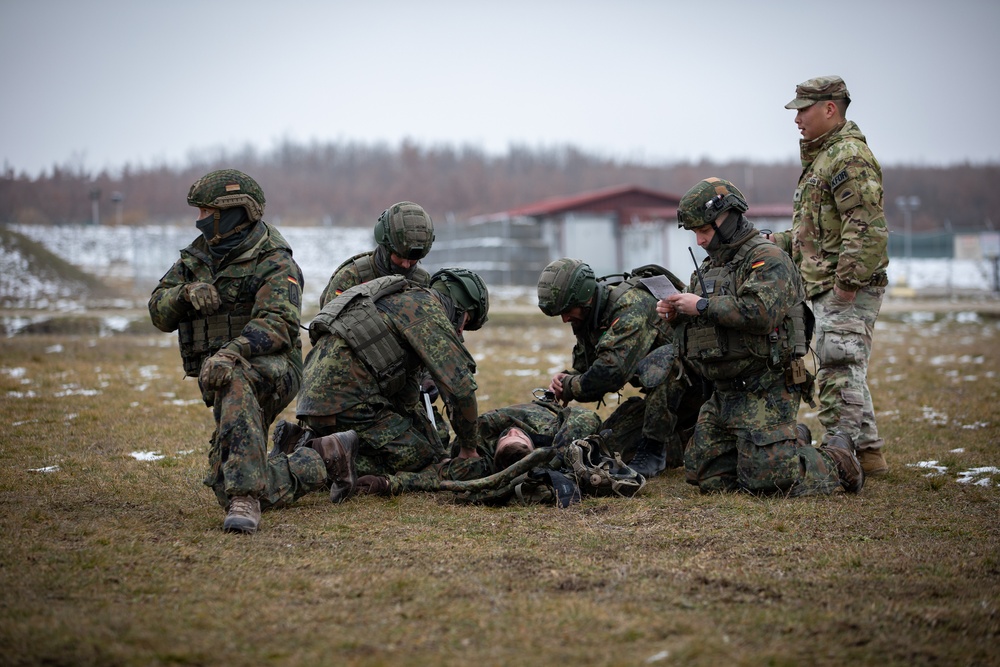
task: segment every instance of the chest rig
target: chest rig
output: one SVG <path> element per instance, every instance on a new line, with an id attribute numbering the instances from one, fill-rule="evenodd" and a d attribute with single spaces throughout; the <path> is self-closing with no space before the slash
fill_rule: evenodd
<path id="1" fill-rule="evenodd" d="M 404 277 L 395 275 L 377 278 L 350 288 L 326 304 L 309 326 L 310 337 L 314 345 L 320 333 L 336 333 L 342 337 L 375 377 L 381 392 L 388 397 L 403 389 L 407 375 L 406 354 L 396 336 L 377 310 L 376 303 L 380 298 L 403 290 L 409 283 Z"/>
<path id="2" fill-rule="evenodd" d="M 791 384 L 799 384 L 805 381 L 805 368 L 802 359 L 808 352 L 812 325 L 812 314 L 805 302 L 801 300 L 791 308 L 779 324 L 768 334 L 758 334 L 720 326 L 702 315 L 685 324 L 685 335 L 681 336 L 682 354 L 692 360 L 719 366 L 737 362 L 753 357 L 763 360 L 768 368 L 774 370 L 780 369 L 793 371 L 789 379 Z M 720 266 L 713 266 L 702 274 L 706 298 L 727 295 L 735 295 L 745 279 L 739 270 L 750 250 L 766 241 L 759 237 L 753 237 L 741 246 L 730 261 Z"/>

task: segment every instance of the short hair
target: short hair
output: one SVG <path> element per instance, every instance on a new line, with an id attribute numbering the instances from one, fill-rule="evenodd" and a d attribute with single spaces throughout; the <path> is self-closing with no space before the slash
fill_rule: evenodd
<path id="1" fill-rule="evenodd" d="M 518 441 L 505 445 L 501 450 L 499 444 L 500 440 L 510 432 L 514 426 L 504 430 L 497 439 L 497 449 L 494 458 L 494 468 L 496 472 L 504 470 L 522 459 L 532 452 L 532 448 L 529 444 Z"/>
<path id="2" fill-rule="evenodd" d="M 850 98 L 840 98 L 842 99 L 831 100 L 835 105 L 837 107 L 838 111 L 842 117 L 846 117 L 846 112 L 850 102 Z"/>

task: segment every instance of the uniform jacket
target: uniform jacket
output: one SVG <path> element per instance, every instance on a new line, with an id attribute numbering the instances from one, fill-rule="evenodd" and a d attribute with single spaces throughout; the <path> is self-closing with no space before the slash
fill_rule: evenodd
<path id="1" fill-rule="evenodd" d="M 366 282 L 362 278 L 355 262 L 360 261 L 370 262 L 374 274 L 372 278 L 382 277 L 388 275 L 379 270 L 378 265 L 374 260 L 375 250 L 353 256 L 341 264 L 335 271 L 321 295 L 320 308 L 341 293 L 359 284 Z M 427 287 L 430 283 L 430 274 L 417 264 L 412 270 L 407 279 L 421 286 Z"/>
<path id="2" fill-rule="evenodd" d="M 887 256 L 888 231 L 883 209 L 882 169 L 867 145 L 865 137 L 853 121 L 847 121 L 844 125 L 815 140 L 799 142 L 803 169 L 795 194 L 792 230 L 774 235 L 775 243 L 791 255 L 802 275 L 807 295 L 810 299 L 836 286 L 847 291 L 855 291 L 872 283 L 884 285 Z"/>
<path id="3" fill-rule="evenodd" d="M 215 285 L 222 302 L 221 313 L 231 310 L 238 304 L 252 303 L 251 319 L 236 339 L 242 350 L 249 351 L 248 359 L 252 364 L 254 356 L 279 355 L 285 356 L 297 374 L 301 374 L 302 366 L 301 342 L 299 337 L 302 273 L 292 257 L 292 250 L 279 231 L 268 223 L 260 222 L 252 228 L 246 239 L 217 263 L 213 260 L 204 237 L 200 236 L 180 252 L 180 258 L 161 279 L 151 296 L 148 306 L 152 322 L 158 329 L 168 332 L 177 330 L 180 322 L 202 317 L 182 295 L 186 285 L 197 281 Z"/>
<path id="4" fill-rule="evenodd" d="M 573 374 L 564 383 L 564 398 L 584 402 L 600 401 L 605 394 L 620 391 L 627 383 L 635 382 L 639 362 L 656 347 L 672 342 L 672 328 L 656 314 L 656 298 L 642 286 L 634 286 L 609 306 L 609 296 L 614 286 L 598 284 L 594 305 L 585 323 L 573 327 L 576 341 L 573 351 Z"/>
<path id="5" fill-rule="evenodd" d="M 384 296 L 376 302 L 378 313 L 405 353 L 405 365 L 410 376 L 403 391 L 407 396 L 383 396 L 376 378 L 343 338 L 334 332 L 319 337 L 306 360 L 302 387 L 297 402 L 298 416 L 333 416 L 365 403 L 375 410 L 416 405 L 418 380 L 424 369 L 431 375 L 442 394 L 452 401 L 451 423 L 460 441 L 471 447 L 475 438 L 475 422 L 478 412 L 475 393 L 477 386 L 474 377 L 476 366 L 474 359 L 464 346 L 446 310 L 433 291 L 413 285 L 401 291 Z"/>

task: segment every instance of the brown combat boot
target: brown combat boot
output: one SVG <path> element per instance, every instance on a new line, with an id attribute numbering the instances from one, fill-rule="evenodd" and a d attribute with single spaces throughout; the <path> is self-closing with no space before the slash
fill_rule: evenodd
<path id="1" fill-rule="evenodd" d="M 863 449 L 858 452 L 858 457 L 866 475 L 873 476 L 882 475 L 888 472 L 889 468 L 885 459 L 880 449 Z"/>
<path id="2" fill-rule="evenodd" d="M 800 445 L 807 446 L 812 446 L 812 436 L 810 428 L 805 424 L 801 423 L 797 423 L 796 426 L 797 441 Z"/>
<path id="3" fill-rule="evenodd" d="M 824 443 L 818 448 L 829 454 L 835 463 L 840 479 L 841 484 L 848 493 L 858 494 L 864 486 L 865 474 L 861 464 L 854 452 L 853 442 L 848 436 L 838 433 L 828 433 Z"/>
<path id="4" fill-rule="evenodd" d="M 357 481 L 355 462 L 359 447 L 360 439 L 355 431 L 351 430 L 310 440 L 307 445 L 318 452 L 322 458 L 326 467 L 331 487 L 330 497 L 332 503 L 339 503 L 345 500 L 354 492 Z"/>
<path id="5" fill-rule="evenodd" d="M 248 496 L 232 497 L 223 528 L 225 532 L 254 533 L 259 525 L 261 514 L 259 500 Z"/>
<path id="6" fill-rule="evenodd" d="M 358 478 L 355 488 L 355 493 L 359 495 L 366 495 L 387 496 L 391 495 L 391 488 L 389 479 L 384 476 L 370 475 L 366 475 Z"/>

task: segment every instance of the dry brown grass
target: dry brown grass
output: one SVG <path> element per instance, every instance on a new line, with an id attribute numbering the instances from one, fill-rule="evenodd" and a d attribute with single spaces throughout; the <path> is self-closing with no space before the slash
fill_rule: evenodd
<path id="1" fill-rule="evenodd" d="M 653 480 L 639 499 L 590 499 L 565 511 L 539 506 L 495 509 L 454 505 L 437 495 L 358 499 L 333 507 L 322 493 L 264 516 L 262 531 L 251 537 L 221 533 L 222 513 L 201 481 L 211 420 L 192 381 L 182 381 L 174 339 L 167 336 L 34 336 L 6 339 L 0 347 L 0 536 L 0 663 L 7 665 L 314 664 L 396 665 L 628 664 L 999 664 L 1000 614 L 1000 473 L 986 486 L 958 483 L 958 472 L 999 465 L 997 408 L 1000 385 L 996 322 L 964 323 L 939 319 L 938 323 L 884 322 L 877 335 L 872 379 L 892 472 L 869 482 L 861 495 L 789 500 L 699 495 L 676 470 Z M 524 401 L 555 367 L 565 366 L 571 342 L 567 331 L 537 316 L 497 314 L 485 329 L 466 336 L 480 366 L 482 409 Z M 911 464 L 932 459 L 948 469 L 933 478 Z M 139 462 L 132 451 L 157 451 L 164 459 Z"/>

